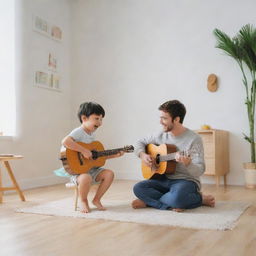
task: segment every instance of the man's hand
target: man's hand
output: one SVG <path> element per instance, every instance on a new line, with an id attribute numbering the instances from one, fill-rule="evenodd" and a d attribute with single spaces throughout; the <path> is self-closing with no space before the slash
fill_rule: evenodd
<path id="1" fill-rule="evenodd" d="M 186 167 L 191 163 L 191 159 L 190 156 L 185 156 L 187 155 L 181 154 L 179 151 L 177 154 L 176 152 L 175 158 L 176 162 L 183 163 Z"/>
<path id="2" fill-rule="evenodd" d="M 140 155 L 141 160 L 147 165 L 147 166 L 152 167 L 153 163 L 153 159 L 150 155 L 143 152 L 141 152 Z"/>

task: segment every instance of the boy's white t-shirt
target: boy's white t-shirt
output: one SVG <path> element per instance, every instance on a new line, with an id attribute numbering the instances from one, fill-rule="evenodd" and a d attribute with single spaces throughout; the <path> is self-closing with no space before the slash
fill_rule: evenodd
<path id="1" fill-rule="evenodd" d="M 73 138 L 76 142 L 81 142 L 89 144 L 90 143 L 94 141 L 95 141 L 95 139 L 94 134 L 90 134 L 86 133 L 84 129 L 83 129 L 82 126 L 78 127 L 71 131 L 68 135 L 69 136 Z M 64 151 L 65 149 L 65 148 L 62 144 L 61 151 Z"/>
<path id="2" fill-rule="evenodd" d="M 75 141 L 80 142 L 86 143 L 90 143 L 94 141 L 95 141 L 94 134 L 90 134 L 86 133 L 84 129 L 83 129 L 82 126 L 78 127 L 71 131 L 69 135 L 68 136 L 72 137 Z"/>

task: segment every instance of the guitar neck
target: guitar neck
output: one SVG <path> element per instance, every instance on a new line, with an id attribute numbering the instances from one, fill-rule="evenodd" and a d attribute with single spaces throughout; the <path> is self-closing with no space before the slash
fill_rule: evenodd
<path id="1" fill-rule="evenodd" d="M 165 155 L 160 155 L 159 158 L 159 162 L 161 162 L 175 160 L 175 157 L 177 153 L 180 153 L 184 155 L 184 154 L 188 156 L 188 154 L 191 158 L 191 152 L 192 154 L 192 159 L 193 157 L 194 156 L 198 154 L 199 153 L 193 153 L 193 151 L 192 150 L 188 150 L 186 151 L 176 152 Z"/>
<path id="2" fill-rule="evenodd" d="M 116 149 L 107 150 L 101 151 L 97 151 L 97 155 L 98 157 L 107 156 L 114 155 L 118 153 L 119 153 L 119 152 L 124 150 L 124 148 L 118 148 Z"/>

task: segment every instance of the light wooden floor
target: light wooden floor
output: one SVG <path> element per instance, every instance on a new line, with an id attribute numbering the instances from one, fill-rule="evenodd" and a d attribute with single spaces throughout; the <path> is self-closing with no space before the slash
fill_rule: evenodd
<path id="1" fill-rule="evenodd" d="M 251 203 L 251 207 L 240 217 L 238 224 L 234 230 L 230 231 L 218 231 L 196 230 L 181 228 L 145 225 L 132 223 L 127 223 L 99 220 L 93 220 L 63 217 L 45 216 L 33 214 L 14 213 L 14 208 L 27 206 L 31 201 L 46 202 L 63 198 L 73 195 L 73 191 L 65 188 L 63 184 L 54 186 L 24 191 L 25 196 L 28 202 L 21 202 L 17 194 L 9 194 L 4 196 L 4 202 L 0 207 L 0 256 L 35 256 L 39 255 L 50 256 L 64 256 L 81 255 L 85 256 L 90 255 L 94 256 L 101 255 L 106 256 L 125 255 L 144 256 L 163 256 L 167 255 L 184 256 L 204 255 L 202 256 L 221 255 L 227 256 L 229 255 L 250 256 L 255 255 L 256 249 L 256 190 L 248 190 L 242 187 L 229 186 L 225 190 L 222 186 L 218 189 L 213 185 L 203 185 L 203 192 L 213 194 L 217 200 L 243 200 Z M 133 199 L 132 187 L 135 182 L 131 181 L 115 181 L 111 188 L 104 197 L 106 199 Z"/>

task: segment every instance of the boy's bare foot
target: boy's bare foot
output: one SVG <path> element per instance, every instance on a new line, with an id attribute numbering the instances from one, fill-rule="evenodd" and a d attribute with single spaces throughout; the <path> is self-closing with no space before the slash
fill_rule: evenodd
<path id="1" fill-rule="evenodd" d="M 202 195 L 202 204 L 206 206 L 213 207 L 215 206 L 215 198 L 211 195 Z"/>
<path id="2" fill-rule="evenodd" d="M 96 207 L 97 209 L 103 211 L 107 209 L 101 204 L 102 203 L 98 200 L 95 200 L 95 198 L 92 202 Z"/>
<path id="3" fill-rule="evenodd" d="M 145 203 L 141 200 L 140 199 L 136 199 L 132 201 L 132 204 L 131 204 L 134 209 L 146 208 L 147 207 Z"/>
<path id="4" fill-rule="evenodd" d="M 84 213 L 89 213 L 90 212 L 90 208 L 87 201 L 81 201 L 82 207 L 81 212 Z"/>

